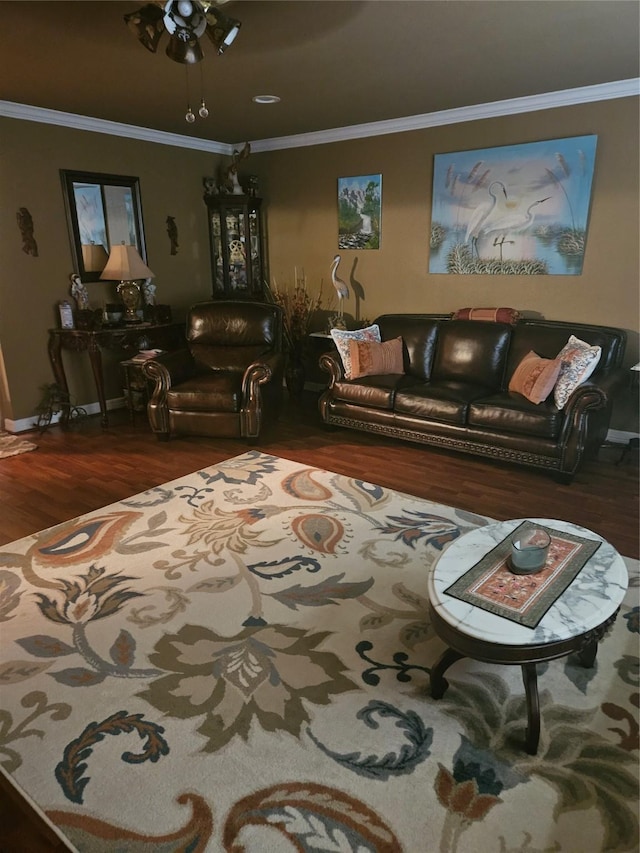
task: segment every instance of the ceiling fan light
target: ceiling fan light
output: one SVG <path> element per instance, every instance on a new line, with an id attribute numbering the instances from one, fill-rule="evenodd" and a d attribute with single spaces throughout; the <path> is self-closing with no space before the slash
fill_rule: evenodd
<path id="1" fill-rule="evenodd" d="M 163 21 L 163 11 L 156 5 L 151 3 L 142 7 L 135 12 L 124 15 L 124 20 L 128 27 L 145 48 L 151 52 L 155 53 L 164 30 Z"/>
<path id="2" fill-rule="evenodd" d="M 199 3 L 192 3 L 187 0 L 169 0 L 164 9 L 164 25 L 170 34 L 184 41 L 190 41 L 203 35 L 208 24 L 203 10 Z"/>
<path id="3" fill-rule="evenodd" d="M 207 22 L 206 32 L 212 42 L 215 46 L 220 55 L 230 46 L 237 36 L 241 25 L 240 21 L 230 18 L 223 14 L 218 8 L 211 6 L 206 10 L 205 14 Z"/>
<path id="4" fill-rule="evenodd" d="M 182 64 L 195 64 L 199 62 L 203 59 L 204 55 L 199 43 L 196 38 L 190 41 L 185 41 L 175 36 L 171 36 L 166 49 L 166 55 L 172 60 Z"/>

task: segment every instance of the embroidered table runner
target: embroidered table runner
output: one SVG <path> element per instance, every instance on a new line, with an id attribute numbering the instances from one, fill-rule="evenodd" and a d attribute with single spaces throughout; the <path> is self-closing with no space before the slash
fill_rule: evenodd
<path id="1" fill-rule="evenodd" d="M 536 627 L 550 608 L 568 587 L 601 544 L 599 540 L 588 539 L 566 532 L 525 521 L 489 552 L 476 564 L 445 590 L 447 594 L 492 613 L 531 628 Z M 551 538 L 546 564 L 542 570 L 534 574 L 524 575 L 513 574 L 509 568 L 511 541 L 516 532 L 523 533 L 535 527 L 545 529 Z"/>

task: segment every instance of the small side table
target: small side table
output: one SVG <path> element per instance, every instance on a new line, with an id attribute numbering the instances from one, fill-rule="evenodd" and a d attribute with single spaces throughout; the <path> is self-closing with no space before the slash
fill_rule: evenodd
<path id="1" fill-rule="evenodd" d="M 131 422 L 135 421 L 136 412 L 141 412 L 145 410 L 149 397 L 149 382 L 144 375 L 142 371 L 142 366 L 144 362 L 134 359 L 129 359 L 120 362 L 123 378 L 123 388 L 125 395 L 125 399 Z"/>
<path id="2" fill-rule="evenodd" d="M 563 521 L 546 519 L 530 519 L 536 523 L 585 538 L 599 540 L 601 545 L 534 628 L 530 628 L 449 595 L 446 590 L 512 532 L 524 519 L 519 519 L 486 525 L 471 531 L 449 545 L 430 571 L 428 578 L 428 591 L 431 620 L 436 634 L 449 646 L 431 670 L 431 697 L 440 700 L 448 686 L 444 673 L 456 661 L 466 657 L 494 664 L 521 666 L 526 698 L 528 722 L 525 747 L 529 754 L 536 755 L 540 733 L 540 711 L 537 681 L 537 663 L 577 653 L 583 666 L 590 667 L 595 661 L 598 643 L 615 619 L 628 585 L 628 572 L 623 559 L 612 546 L 592 531 Z"/>

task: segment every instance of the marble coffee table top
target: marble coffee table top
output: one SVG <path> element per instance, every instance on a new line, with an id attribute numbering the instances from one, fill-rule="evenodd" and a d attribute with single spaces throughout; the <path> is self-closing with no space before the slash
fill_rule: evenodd
<path id="1" fill-rule="evenodd" d="M 628 585 L 628 572 L 623 559 L 613 547 L 594 532 L 567 522 L 551 519 L 534 518 L 529 521 L 564 532 L 600 541 L 601 545 L 568 587 L 550 608 L 535 628 L 529 628 L 448 595 L 445 590 L 480 560 L 526 519 L 519 519 L 493 523 L 473 530 L 451 543 L 430 570 L 428 578 L 428 591 L 430 602 L 442 619 L 464 634 L 486 641 L 506 645 L 528 645 L 569 639 L 599 626 L 614 613 L 622 601 Z"/>

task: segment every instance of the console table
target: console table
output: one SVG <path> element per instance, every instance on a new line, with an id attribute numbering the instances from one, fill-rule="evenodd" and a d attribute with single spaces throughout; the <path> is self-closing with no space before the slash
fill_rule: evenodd
<path id="1" fill-rule="evenodd" d="M 130 355 L 142 349 L 154 348 L 169 349 L 178 348 L 184 344 L 184 323 L 153 324 L 141 323 L 118 327 L 105 327 L 95 330 L 65 329 L 49 329 L 48 352 L 55 379 L 60 388 L 65 394 L 67 402 L 63 404 L 61 420 L 63 424 L 67 424 L 69 419 L 68 385 L 61 353 L 62 349 L 88 353 L 97 391 L 101 415 L 101 423 L 103 427 L 108 427 L 108 416 L 104 388 L 104 379 L 101 350 L 116 350 Z"/>

